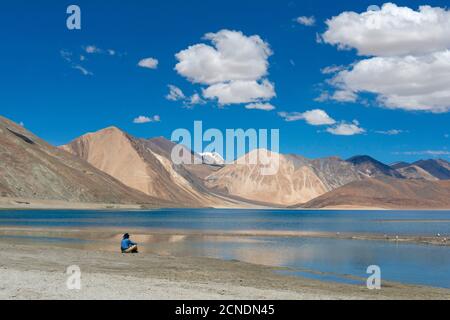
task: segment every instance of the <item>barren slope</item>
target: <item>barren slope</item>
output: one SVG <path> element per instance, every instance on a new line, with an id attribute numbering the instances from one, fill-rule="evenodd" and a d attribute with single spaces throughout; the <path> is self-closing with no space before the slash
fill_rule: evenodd
<path id="1" fill-rule="evenodd" d="M 395 209 L 450 209 L 450 181 L 435 181 L 398 179 L 389 177 L 380 177 L 378 178 L 370 178 L 360 181 L 356 181 L 339 188 L 319 197 L 301 206 L 307 208 L 319 208 L 344 206 L 367 207 L 377 207 Z"/>
<path id="2" fill-rule="evenodd" d="M 95 168 L 86 162 L 66 152 L 52 146 L 34 135 L 22 127 L 0 116 L 0 192 L 2 197 L 10 197 L 49 200 L 59 200 L 72 202 L 119 203 L 143 203 L 157 205 L 168 205 L 168 202 L 157 200 L 127 187 L 114 178 Z"/>
<path id="3" fill-rule="evenodd" d="M 233 163 L 206 177 L 206 184 L 208 187 L 223 193 L 259 202 L 272 203 L 278 205 L 287 205 L 310 200 L 326 192 L 327 188 L 322 182 L 316 174 L 313 169 L 300 159 L 295 157 L 279 155 L 279 170 L 273 175 L 263 175 L 261 171 L 264 165 L 260 163 L 256 164 L 251 164 L 247 159 L 260 152 L 259 150 L 255 150 Z"/>
<path id="4" fill-rule="evenodd" d="M 362 174 L 367 177 L 376 177 L 387 176 L 399 178 L 404 178 L 401 174 L 394 169 L 387 165 L 369 156 L 364 155 L 360 156 L 354 156 L 346 161 L 353 164 L 358 171 Z"/>
<path id="5" fill-rule="evenodd" d="M 175 166 L 170 159 L 170 153 L 173 143 L 163 138 L 159 138 L 147 140 L 135 138 L 114 127 L 110 127 L 94 133 L 90 133 L 80 137 L 69 144 L 60 147 L 86 160 L 99 169 L 118 179 L 126 185 L 154 197 L 172 201 L 186 206 L 199 207 L 218 204 L 224 202 L 210 195 L 183 166 Z"/>

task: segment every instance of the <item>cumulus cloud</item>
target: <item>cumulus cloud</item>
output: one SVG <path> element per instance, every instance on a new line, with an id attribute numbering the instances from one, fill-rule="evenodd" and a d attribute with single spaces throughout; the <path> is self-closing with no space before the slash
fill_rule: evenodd
<path id="1" fill-rule="evenodd" d="M 285 121 L 289 122 L 301 120 L 305 120 L 308 124 L 316 126 L 323 125 L 332 125 L 337 122 L 332 118 L 323 110 L 317 109 L 313 109 L 315 110 L 310 110 L 302 113 L 298 112 L 280 112 L 278 116 L 282 117 Z"/>
<path id="2" fill-rule="evenodd" d="M 145 68 L 152 69 L 156 69 L 158 66 L 159 62 L 157 59 L 149 57 L 150 58 L 147 58 L 143 59 L 138 62 L 138 66 Z"/>
<path id="3" fill-rule="evenodd" d="M 435 112 L 447 112 L 450 108 L 450 51 L 444 51 L 425 56 L 389 57 L 377 57 L 359 61 L 351 70 L 339 72 L 331 82 L 342 91 L 350 92 L 349 97 L 354 94 L 367 92 L 377 94 L 379 103 L 389 108 L 398 108 L 408 110 L 421 110 Z"/>
<path id="4" fill-rule="evenodd" d="M 385 3 L 380 10 L 369 10 L 363 13 L 345 12 L 326 21 L 328 29 L 322 36 L 323 42 L 335 45 L 340 49 L 356 49 L 359 55 L 374 56 L 395 56 L 430 53 L 445 50 L 450 47 L 450 11 L 438 7 L 422 6 L 416 11 L 407 7 L 400 7 L 392 3 Z"/>
<path id="5" fill-rule="evenodd" d="M 133 123 L 137 124 L 141 124 L 153 122 L 160 122 L 161 120 L 159 115 L 155 115 L 151 117 L 143 116 L 142 115 L 137 117 L 133 120 Z"/>
<path id="6" fill-rule="evenodd" d="M 193 83 L 208 86 L 203 91 L 203 96 L 208 99 L 217 99 L 220 104 L 237 104 L 267 101 L 275 96 L 274 85 L 266 79 L 269 65 L 268 59 L 272 54 L 269 44 L 262 40 L 258 35 L 248 36 L 239 31 L 223 30 L 218 32 L 206 34 L 203 39 L 211 44 L 203 43 L 192 45 L 176 54 L 177 63 L 175 69 L 179 74 Z"/>
<path id="7" fill-rule="evenodd" d="M 257 110 L 270 111 L 276 109 L 272 104 L 268 103 L 252 103 L 254 104 L 249 104 L 244 107 L 247 109 L 253 109 Z"/>
<path id="8" fill-rule="evenodd" d="M 394 109 L 402 109 L 412 111 L 427 111 L 437 113 L 448 112 L 450 108 L 450 50 L 450 11 L 442 8 L 426 6 L 419 7 L 418 11 L 405 7 L 400 7 L 390 3 L 385 5 L 379 10 L 369 10 L 360 14 L 353 12 L 345 12 L 327 21 L 328 29 L 322 36 L 324 42 L 335 45 L 342 49 L 355 48 L 360 55 L 374 56 L 355 63 L 346 70 L 338 71 L 329 82 L 335 87 L 336 92 L 330 95 L 330 99 L 346 102 L 355 102 L 359 94 L 366 93 L 374 94 L 381 106 Z"/>
<path id="9" fill-rule="evenodd" d="M 176 54 L 176 57 L 179 61 L 175 68 L 178 73 L 187 78 L 193 83 L 212 84 L 236 80 L 257 80 L 266 75 L 268 67 L 268 58 L 272 53 L 269 45 L 256 35 L 247 37 L 240 31 L 222 30 L 216 33 L 208 33 L 203 38 L 212 42 L 213 46 L 205 44 L 196 44 Z"/>
<path id="10" fill-rule="evenodd" d="M 203 96 L 208 99 L 217 99 L 220 105 L 245 103 L 256 102 L 262 100 L 269 100 L 275 96 L 275 92 L 274 85 L 267 80 L 264 80 L 260 83 L 256 81 L 249 81 L 237 80 L 229 82 L 214 84 L 203 90 Z"/>
<path id="11" fill-rule="evenodd" d="M 365 129 L 364 129 L 360 127 L 358 122 L 356 120 L 352 123 L 341 122 L 334 126 L 326 129 L 326 131 L 334 135 L 350 136 L 353 135 L 361 134 L 365 132 Z"/>
<path id="12" fill-rule="evenodd" d="M 169 93 L 166 97 L 167 100 L 174 101 L 184 100 L 186 97 L 181 89 L 173 85 L 168 85 L 169 89 Z"/>
<path id="13" fill-rule="evenodd" d="M 311 17 L 305 16 L 301 16 L 296 19 L 297 23 L 298 23 L 305 26 L 314 26 L 316 22 L 316 20 L 314 16 L 309 16 Z"/>

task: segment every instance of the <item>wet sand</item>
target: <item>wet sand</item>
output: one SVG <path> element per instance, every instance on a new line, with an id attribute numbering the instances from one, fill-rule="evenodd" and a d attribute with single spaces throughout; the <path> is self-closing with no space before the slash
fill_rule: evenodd
<path id="1" fill-rule="evenodd" d="M 144 208 L 140 205 L 136 204 L 119 204 L 97 203 L 81 203 L 64 201 L 54 200 L 25 199 L 23 198 L 14 198 L 0 197 L 0 210 L 141 210 Z"/>
<path id="2" fill-rule="evenodd" d="M 450 290 L 383 282 L 382 290 L 369 290 L 363 286 L 331 283 L 297 277 L 279 275 L 273 271 L 282 269 L 249 264 L 235 261 L 228 261 L 206 258 L 161 256 L 145 254 L 125 255 L 118 253 L 63 248 L 50 246 L 45 248 L 37 245 L 16 245 L 6 241 L 0 241 L 2 248 L 0 252 L 0 299 L 450 299 Z M 81 269 L 81 290 L 68 290 L 66 286 L 67 276 L 65 272 L 69 265 L 78 265 Z"/>
<path id="3" fill-rule="evenodd" d="M 322 238 L 348 240 L 383 241 L 397 243 L 407 243 L 442 246 L 450 246 L 450 238 L 445 236 L 399 235 L 388 235 L 373 233 L 351 233 L 335 232 L 313 231 L 294 231 L 272 230 L 240 230 L 226 231 L 204 230 L 188 230 L 166 229 L 150 229 L 128 228 L 128 230 L 138 242 L 144 240 L 149 236 L 149 232 L 154 236 L 162 235 L 166 236 L 170 235 L 176 237 L 192 236 L 205 237 L 225 237 L 231 239 L 236 239 L 236 237 L 287 237 L 310 238 Z M 81 228 L 77 229 L 69 228 L 53 228 L 23 227 L 4 226 L 0 228 L 0 236 L 24 236 L 51 237 L 76 238 L 92 240 L 101 238 L 112 239 L 117 242 L 120 238 L 120 233 L 114 228 Z"/>

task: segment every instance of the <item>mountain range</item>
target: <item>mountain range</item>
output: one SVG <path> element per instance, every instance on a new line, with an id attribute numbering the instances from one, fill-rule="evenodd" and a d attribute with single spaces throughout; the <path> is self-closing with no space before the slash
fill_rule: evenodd
<path id="1" fill-rule="evenodd" d="M 402 162 L 388 165 L 364 154 L 345 160 L 335 157 L 312 159 L 292 154 L 276 154 L 278 169 L 274 175 L 263 175 L 261 163 L 249 164 L 246 158 L 257 157 L 266 150 L 256 149 L 231 163 L 226 163 L 220 155 L 212 153 L 198 154 L 186 149 L 192 158 L 200 159 L 201 164 L 174 164 L 171 160 L 171 151 L 176 144 L 162 137 L 148 139 L 136 138 L 115 127 L 111 127 L 83 135 L 64 146 L 54 147 L 8 119 L 0 117 L 0 198 L 55 200 L 71 202 L 137 204 L 143 207 L 208 207 L 253 208 L 257 207 L 304 208 L 341 208 L 346 207 L 445 209 L 450 208 L 450 163 L 443 159 L 430 159 L 409 163 Z"/>

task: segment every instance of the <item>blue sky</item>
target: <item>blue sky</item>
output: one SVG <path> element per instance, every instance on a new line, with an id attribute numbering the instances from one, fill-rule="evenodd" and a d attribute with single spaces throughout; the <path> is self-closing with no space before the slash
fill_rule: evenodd
<path id="1" fill-rule="evenodd" d="M 322 35 L 328 30 L 325 21 L 346 11 L 365 12 L 370 5 L 382 6 L 383 2 L 365 1 L 213 1 L 57 1 L 19 1 L 3 4 L 0 22 L 0 34 L 3 45 L 0 78 L 0 114 L 25 125 L 30 130 L 55 145 L 64 144 L 80 135 L 113 125 L 139 137 L 170 136 L 173 130 L 180 128 L 192 129 L 194 120 L 202 120 L 204 128 L 268 128 L 280 128 L 280 152 L 300 154 L 312 158 L 336 155 L 346 158 L 358 154 L 369 154 L 385 162 L 408 161 L 439 156 L 448 159 L 450 143 L 450 114 L 445 107 L 438 112 L 422 111 L 397 103 L 395 108 L 389 108 L 378 100 L 380 93 L 360 91 L 356 101 L 344 102 L 331 99 L 316 101 L 323 92 L 331 94 L 338 89 L 327 82 L 334 74 L 324 74 L 320 71 L 327 66 L 349 66 L 353 63 L 381 54 L 357 55 L 357 49 L 341 50 L 326 41 L 317 42 L 317 35 Z M 245 109 L 246 103 L 221 105 L 214 99 L 201 98 L 206 102 L 186 108 L 186 102 L 168 100 L 169 84 L 180 88 L 187 97 L 202 93 L 210 84 L 194 83 L 174 69 L 178 62 L 175 54 L 195 44 L 213 45 L 202 37 L 208 33 L 216 33 L 221 30 L 239 31 L 246 37 L 256 35 L 269 46 L 273 54 L 268 57 L 267 74 L 255 80 L 262 82 L 265 78 L 273 84 L 277 96 L 260 103 L 269 103 L 277 109 L 269 111 Z M 311 125 L 305 119 L 287 122 L 278 112 L 299 113 L 321 109 L 336 122 L 332 125 Z M 74 31 L 66 28 L 66 7 L 71 4 L 79 4 L 82 14 L 82 29 Z M 337 135 L 326 131 L 343 123 L 351 125 L 355 119 L 363 132 L 351 135 Z M 445 8 L 446 1 L 397 1 L 396 5 L 418 10 L 419 5 Z M 151 57 L 159 61 L 156 69 L 138 67 L 139 60 Z M 148 117 L 159 116 L 161 121 L 139 124 L 132 123 L 140 115 Z M 296 19 L 301 16 L 314 17 L 315 23 L 309 26 L 298 23 Z M 437 44 L 435 51 L 444 52 L 448 49 Z M 97 49 L 94 53 L 85 52 L 89 45 Z M 404 59 L 395 54 L 383 59 Z M 422 56 L 431 52 L 413 52 L 414 56 Z M 70 63 L 64 56 L 63 52 L 70 53 Z M 74 65 L 82 67 L 86 74 Z M 411 46 L 404 44 L 409 51 Z"/>

